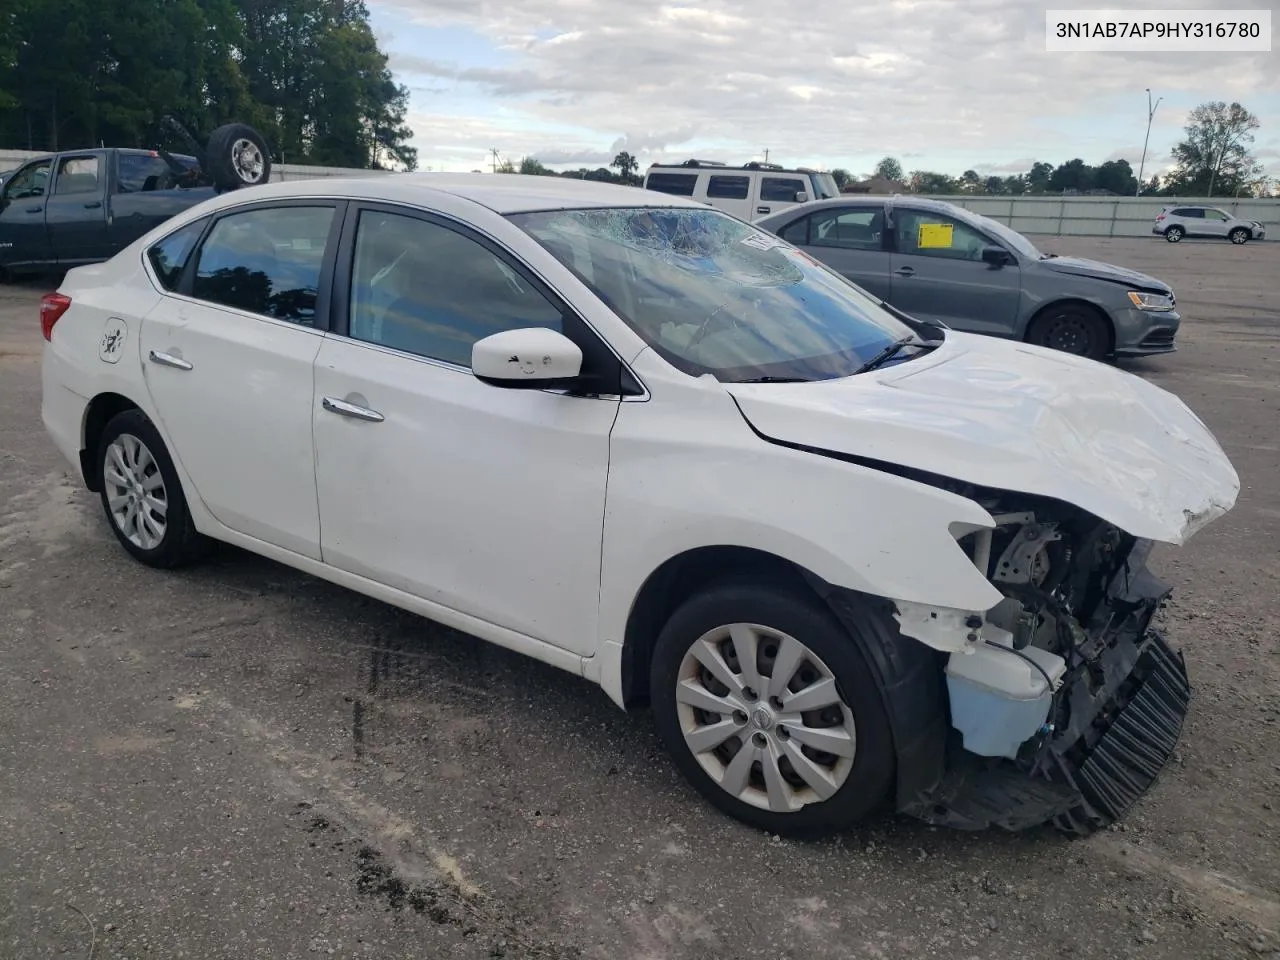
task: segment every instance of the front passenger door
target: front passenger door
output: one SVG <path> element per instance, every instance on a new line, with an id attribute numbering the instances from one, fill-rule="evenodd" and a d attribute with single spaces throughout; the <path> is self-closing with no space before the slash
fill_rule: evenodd
<path id="1" fill-rule="evenodd" d="M 1011 253 L 1006 264 L 996 267 L 981 259 L 984 247 L 1000 245 L 973 226 L 937 211 L 895 206 L 892 212 L 894 250 L 890 258 L 891 292 L 888 302 L 908 314 L 924 320 L 938 321 L 959 330 L 1011 337 L 1015 331 L 1021 299 L 1020 267 Z"/>
<path id="2" fill-rule="evenodd" d="M 581 322 L 518 262 L 487 240 L 445 219 L 400 208 L 368 206 L 353 218 L 344 237 L 334 297 L 348 315 L 324 341 L 315 364 L 316 394 L 312 408 L 324 562 L 458 612 L 585 656 L 595 649 L 609 435 L 620 400 L 533 389 L 506 389 L 485 384 L 470 372 L 471 347 L 478 339 L 505 330 L 544 325 L 563 332 L 592 355 Z"/>

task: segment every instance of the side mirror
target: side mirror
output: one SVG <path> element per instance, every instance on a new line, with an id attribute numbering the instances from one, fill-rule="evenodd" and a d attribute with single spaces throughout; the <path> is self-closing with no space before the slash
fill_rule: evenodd
<path id="1" fill-rule="evenodd" d="M 583 356 L 581 349 L 563 334 L 545 327 L 532 327 L 505 331 L 488 336 L 473 344 L 471 366 L 477 379 L 494 386 L 511 388 L 542 389 L 569 385 L 580 376 Z"/>
<path id="2" fill-rule="evenodd" d="M 1007 264 L 1014 262 L 1011 256 L 1004 248 L 992 245 L 984 247 L 982 251 L 982 260 L 994 267 L 1001 267 Z"/>
<path id="3" fill-rule="evenodd" d="M 809 198 L 808 191 L 797 191 L 795 195 L 795 203 L 803 203 L 808 202 Z"/>

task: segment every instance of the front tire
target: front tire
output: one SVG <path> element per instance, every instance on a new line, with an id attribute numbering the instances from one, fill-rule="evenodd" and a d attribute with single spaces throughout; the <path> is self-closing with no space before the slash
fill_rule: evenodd
<path id="1" fill-rule="evenodd" d="M 1230 231 L 1229 236 L 1230 241 L 1234 244 L 1239 245 L 1245 244 L 1252 238 L 1249 230 L 1241 226 Z"/>
<path id="2" fill-rule="evenodd" d="M 1180 242 L 1186 233 L 1183 228 L 1175 225 L 1168 228 L 1165 232 L 1165 238 L 1167 242 L 1174 243 Z"/>
<path id="3" fill-rule="evenodd" d="M 734 818 L 777 835 L 814 836 L 846 829 L 882 803 L 892 784 L 895 762 L 891 731 L 876 681 L 852 637 L 819 602 L 800 591 L 761 581 L 715 585 L 687 600 L 669 619 L 657 641 L 651 667 L 651 695 L 656 727 L 677 767 L 707 799 Z"/>
<path id="4" fill-rule="evenodd" d="M 1098 361 L 1104 361 L 1110 351 L 1110 339 L 1108 325 L 1099 315 L 1088 307 L 1069 303 L 1049 307 L 1033 319 L 1028 329 L 1027 342 Z"/>
<path id="5" fill-rule="evenodd" d="M 195 529 L 174 465 L 155 426 L 139 409 L 120 412 L 108 422 L 99 441 L 96 458 L 100 496 L 109 524 L 123 547 L 137 560 L 152 567 L 175 568 L 199 559 L 207 549 L 207 541 Z"/>

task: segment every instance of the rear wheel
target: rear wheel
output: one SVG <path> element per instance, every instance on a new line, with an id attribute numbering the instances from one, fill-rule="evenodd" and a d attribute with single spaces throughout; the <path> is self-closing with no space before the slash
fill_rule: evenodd
<path id="1" fill-rule="evenodd" d="M 812 836 L 846 828 L 883 802 L 895 771 L 891 734 L 876 682 L 852 638 L 820 603 L 799 591 L 761 582 L 716 585 L 686 601 L 669 620 L 658 638 L 651 669 L 651 692 L 656 726 L 677 766 L 701 793 L 723 811 L 744 822 L 776 834 Z"/>
<path id="2" fill-rule="evenodd" d="M 119 413 L 108 422 L 99 441 L 97 457 L 101 501 L 113 531 L 126 550 L 139 561 L 154 567 L 173 568 L 199 558 L 206 550 L 207 542 L 195 529 L 172 461 L 156 428 L 141 410 L 131 409 Z"/>
<path id="3" fill-rule="evenodd" d="M 1252 238 L 1249 230 L 1243 227 L 1239 227 L 1231 230 L 1229 234 L 1229 238 L 1232 243 L 1238 245 L 1246 243 Z"/>
<path id="4" fill-rule="evenodd" d="M 1182 227 L 1174 225 L 1169 227 L 1165 232 L 1165 239 L 1171 243 L 1177 243 L 1184 237 L 1185 231 Z"/>
<path id="5" fill-rule="evenodd" d="M 1051 305 L 1035 317 L 1029 326 L 1026 339 L 1030 343 L 1095 360 L 1104 360 L 1110 350 L 1109 326 L 1097 313 L 1085 306 L 1074 304 Z"/>

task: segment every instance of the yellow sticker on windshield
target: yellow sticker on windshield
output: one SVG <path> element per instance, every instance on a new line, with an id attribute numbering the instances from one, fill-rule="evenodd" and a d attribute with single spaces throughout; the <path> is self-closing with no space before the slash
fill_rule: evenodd
<path id="1" fill-rule="evenodd" d="M 949 223 L 920 223 L 918 230 L 918 248 L 951 248 L 953 244 L 953 225 Z"/>

